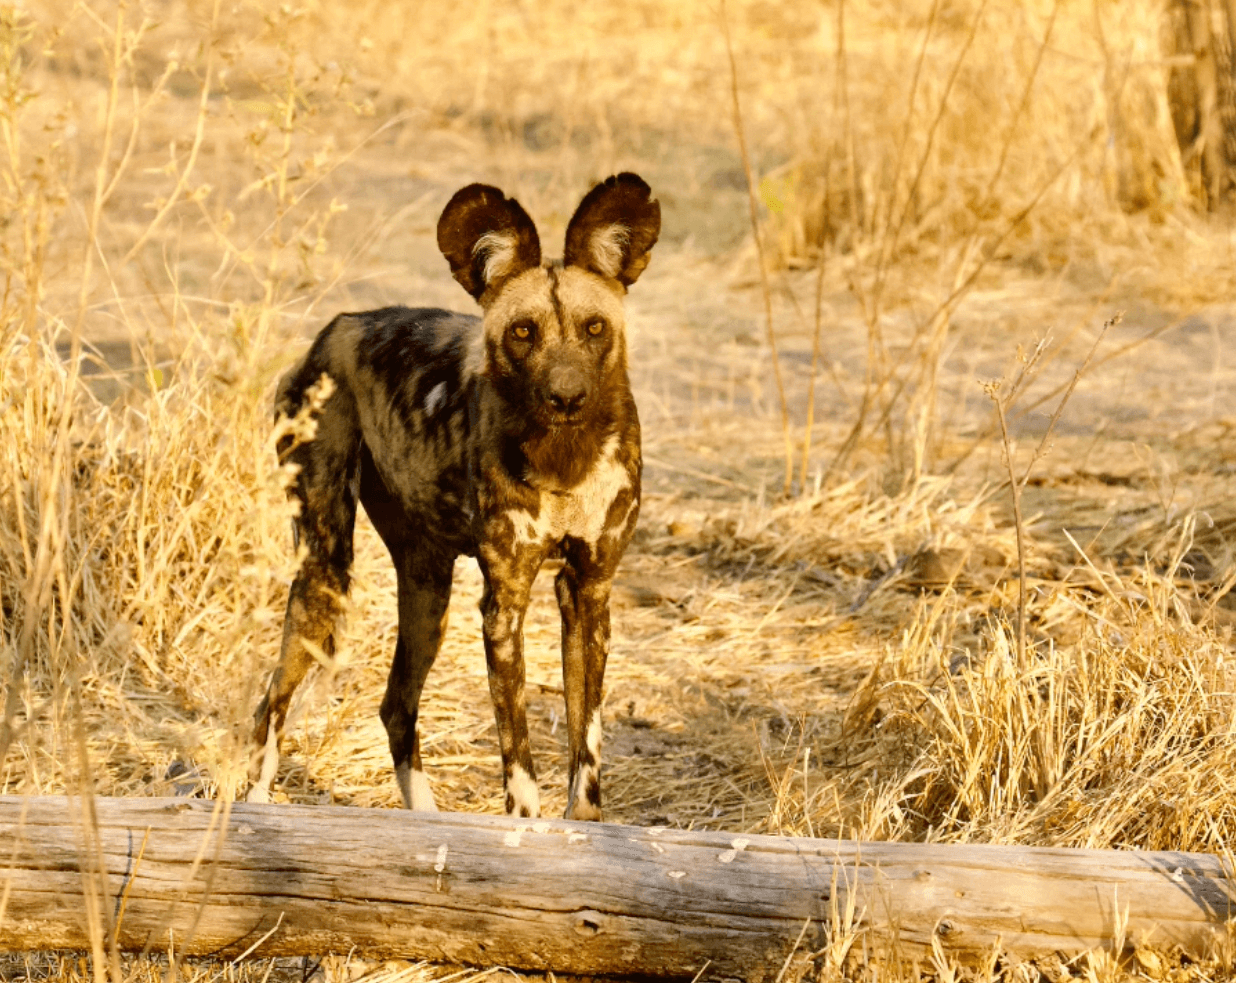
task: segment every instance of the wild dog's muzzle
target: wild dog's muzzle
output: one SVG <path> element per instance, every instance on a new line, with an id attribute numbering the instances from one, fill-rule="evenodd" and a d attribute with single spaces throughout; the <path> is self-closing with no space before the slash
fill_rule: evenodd
<path id="1" fill-rule="evenodd" d="M 587 372 L 578 365 L 567 363 L 552 366 L 547 373 L 543 389 L 543 397 L 546 409 L 554 423 L 581 423 L 584 408 L 591 391 L 591 381 Z"/>

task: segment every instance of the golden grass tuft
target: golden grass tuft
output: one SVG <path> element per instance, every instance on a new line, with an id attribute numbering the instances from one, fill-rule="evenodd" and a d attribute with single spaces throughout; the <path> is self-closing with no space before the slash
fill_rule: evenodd
<path id="1" fill-rule="evenodd" d="M 1130 603 L 1092 604 L 1089 622 L 1073 646 L 1037 646 L 1025 671 L 1017 671 L 1011 628 L 999 623 L 986 626 L 980 636 L 986 651 L 943 653 L 928 643 L 916 654 L 924 663 L 905 665 L 906 652 L 880 686 L 888 739 L 917 750 L 903 775 L 898 806 L 905 835 L 948 842 L 974 840 L 1060 846 L 1175 850 L 1183 842 L 1205 852 L 1222 852 L 1233 835 L 1235 768 L 1230 751 L 1233 721 L 1232 672 L 1225 645 L 1204 629 L 1177 620 L 1170 608 L 1174 591 L 1152 582 L 1130 585 L 1126 593 L 1136 598 L 1139 585 L 1153 596 Z"/>

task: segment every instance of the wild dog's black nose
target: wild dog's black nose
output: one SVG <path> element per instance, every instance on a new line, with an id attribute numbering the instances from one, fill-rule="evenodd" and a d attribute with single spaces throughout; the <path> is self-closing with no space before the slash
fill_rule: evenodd
<path id="1" fill-rule="evenodd" d="M 560 392 L 551 393 L 549 398 L 551 405 L 556 411 L 567 414 L 572 414 L 581 409 L 586 399 L 586 392 L 581 389 L 570 393 Z"/>
<path id="2" fill-rule="evenodd" d="M 546 399 L 553 411 L 559 414 L 574 415 L 581 410 L 587 399 L 588 393 L 588 380 L 584 373 L 574 366 L 559 366 L 552 369 L 547 380 Z"/>

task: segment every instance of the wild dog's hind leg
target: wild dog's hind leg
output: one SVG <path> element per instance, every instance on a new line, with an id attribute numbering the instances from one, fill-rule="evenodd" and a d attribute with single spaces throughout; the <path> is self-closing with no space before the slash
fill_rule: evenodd
<path id="1" fill-rule="evenodd" d="M 359 442 L 354 408 L 345 393 L 337 392 L 324 408 L 314 440 L 294 448 L 281 448 L 280 459 L 293 461 L 301 466 L 292 494 L 300 500 L 301 512 L 295 521 L 296 540 L 304 543 L 308 551 L 289 592 L 280 657 L 267 691 L 256 712 L 249 769 L 251 785 L 248 801 L 266 802 L 278 766 L 278 748 L 291 698 L 320 653 L 329 656 L 334 654 L 334 637 L 349 586 L 357 496 L 356 481 Z"/>
<path id="2" fill-rule="evenodd" d="M 569 792 L 565 818 L 598 821 L 602 820 L 600 776 L 602 733 L 601 707 L 603 680 L 610 642 L 609 604 L 613 574 L 587 561 L 588 547 L 576 543 L 564 550 L 565 562 L 555 580 L 555 588 L 562 619 L 562 654 L 569 748 Z"/>
<path id="3" fill-rule="evenodd" d="M 348 574 L 337 567 L 307 558 L 290 591 L 280 658 L 256 714 L 249 774 L 252 785 L 247 797 L 250 802 L 268 802 L 270 787 L 278 768 L 278 750 L 291 697 L 317 659 L 316 650 L 329 657 L 335 653 L 334 632 L 341 615 L 348 584 Z"/>
<path id="4" fill-rule="evenodd" d="M 418 719 L 418 708 L 425 680 L 438 652 L 445 629 L 451 589 L 453 562 L 419 552 L 407 551 L 399 555 L 392 549 L 398 577 L 399 636 L 380 715 L 387 732 L 397 780 L 406 808 L 421 811 L 437 811 L 437 807 L 421 761 Z"/>

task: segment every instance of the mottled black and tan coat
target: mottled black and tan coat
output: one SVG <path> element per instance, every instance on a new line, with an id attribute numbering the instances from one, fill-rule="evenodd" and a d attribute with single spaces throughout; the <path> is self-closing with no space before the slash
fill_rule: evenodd
<path id="1" fill-rule="evenodd" d="M 568 226 L 563 261 L 543 264 L 537 229 L 521 206 L 493 186 L 471 185 L 455 194 L 439 219 L 438 242 L 457 281 L 481 304 L 482 318 L 435 309 L 394 308 L 339 316 L 319 334 L 304 359 L 280 384 L 278 412 L 295 415 L 324 373 L 335 386 L 320 411 L 314 440 L 280 446 L 281 457 L 300 466 L 293 491 L 302 504 L 295 534 L 307 553 L 290 591 L 281 656 L 256 716 L 250 800 L 265 800 L 277 766 L 279 738 L 292 694 L 313 662 L 315 649 L 329 653 L 349 583 L 355 513 L 360 501 L 389 550 L 397 572 L 399 637 L 381 710 L 404 803 L 413 810 L 436 808 L 421 762 L 417 725 L 418 703 L 445 628 L 454 562 L 461 554 L 475 557 L 484 577 L 483 632 L 510 814 L 535 817 L 540 806 L 526 722 L 522 627 L 534 577 L 548 556 L 563 559 L 555 584 L 560 609 L 570 760 L 568 818 L 600 819 L 601 695 L 610 637 L 609 600 L 614 572 L 635 528 L 640 499 L 640 429 L 627 374 L 623 297 L 646 266 L 659 233 L 660 209 L 642 178 L 624 172 L 598 185 L 584 198 Z"/>

